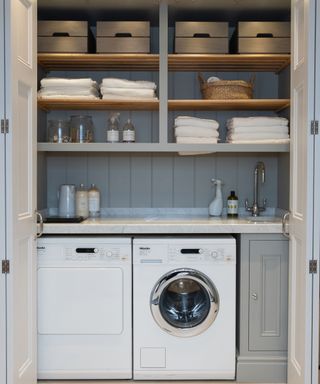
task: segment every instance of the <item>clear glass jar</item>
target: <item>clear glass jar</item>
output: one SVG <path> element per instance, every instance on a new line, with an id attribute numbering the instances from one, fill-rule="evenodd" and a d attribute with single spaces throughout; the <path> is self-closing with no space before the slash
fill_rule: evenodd
<path id="1" fill-rule="evenodd" d="M 93 133 L 94 129 L 94 127 L 91 116 L 75 115 L 76 116 L 71 116 L 71 136 L 72 142 L 77 143 L 88 143 L 93 142 L 94 137 Z"/>
<path id="2" fill-rule="evenodd" d="M 68 120 L 49 120 L 48 123 L 47 137 L 47 141 L 53 143 L 68 143 L 71 141 L 70 132 L 70 121 Z"/>

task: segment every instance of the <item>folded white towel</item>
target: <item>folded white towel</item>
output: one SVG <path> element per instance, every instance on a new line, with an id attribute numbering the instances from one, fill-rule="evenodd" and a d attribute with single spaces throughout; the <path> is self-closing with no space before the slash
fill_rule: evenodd
<path id="1" fill-rule="evenodd" d="M 156 90 L 157 86 L 154 82 L 146 81 L 143 80 L 133 81 L 125 79 L 113 78 L 106 78 L 102 79 L 101 87 L 122 88 L 146 89 L 149 89 Z"/>
<path id="2" fill-rule="evenodd" d="M 155 91 L 151 89 L 143 89 L 123 88 L 112 88 L 102 87 L 100 91 L 102 95 L 115 95 L 131 97 L 151 98 L 155 97 Z"/>
<path id="3" fill-rule="evenodd" d="M 289 121 L 285 118 L 277 117 L 263 116 L 259 116 L 257 117 L 235 117 L 227 121 L 227 127 L 254 126 L 287 126 Z"/>
<path id="4" fill-rule="evenodd" d="M 203 119 L 194 117 L 186 116 L 177 116 L 179 117 L 175 118 L 174 125 L 177 126 L 187 126 L 202 127 L 215 129 L 219 128 L 219 123 L 215 120 L 207 119 Z"/>
<path id="5" fill-rule="evenodd" d="M 45 78 L 40 81 L 40 83 L 42 88 L 45 87 L 52 87 L 50 86 L 59 87 L 87 87 L 89 88 L 93 86 L 97 87 L 97 83 L 90 78 L 68 79 L 70 78 Z"/>
<path id="6" fill-rule="evenodd" d="M 159 99 L 156 97 L 151 97 L 153 98 L 147 97 L 127 96 L 117 95 L 111 94 L 104 94 L 102 97 L 102 99 L 107 100 L 125 100 L 129 101 L 136 100 L 140 100 L 144 101 L 151 100 L 157 101 Z"/>
<path id="7" fill-rule="evenodd" d="M 228 132 L 233 133 L 288 133 L 288 126 L 248 126 L 239 126 L 241 127 L 235 126 L 237 127 L 232 127 L 228 128 Z"/>
<path id="8" fill-rule="evenodd" d="M 289 135 L 286 133 L 241 133 L 237 134 L 230 134 L 228 135 L 228 139 L 235 140 L 253 140 L 272 139 L 288 139 Z"/>
<path id="9" fill-rule="evenodd" d="M 82 88 L 62 87 L 51 87 L 47 88 L 41 88 L 38 92 L 38 94 L 42 96 L 59 95 L 68 95 L 70 96 L 75 95 L 84 96 L 89 95 L 93 95 L 97 97 L 99 97 L 99 93 L 96 88 L 92 87 L 91 88 L 87 88 L 81 87 Z"/>
<path id="10" fill-rule="evenodd" d="M 39 99 L 57 99 L 62 100 L 60 99 L 81 100 L 99 100 L 100 98 L 94 95 L 39 95 Z"/>
<path id="11" fill-rule="evenodd" d="M 290 139 L 265 139 L 263 140 L 227 140 L 228 143 L 237 144 L 288 144 L 290 143 Z"/>
<path id="12" fill-rule="evenodd" d="M 202 127 L 182 126 L 177 126 L 179 127 L 175 127 L 175 136 L 192 137 L 215 137 L 215 138 L 219 137 L 219 132 L 215 129 L 208 128 Z"/>
<path id="13" fill-rule="evenodd" d="M 177 136 L 176 138 L 176 142 L 180 144 L 217 144 L 218 140 L 217 138 L 212 138 L 194 137 L 183 137 Z"/>

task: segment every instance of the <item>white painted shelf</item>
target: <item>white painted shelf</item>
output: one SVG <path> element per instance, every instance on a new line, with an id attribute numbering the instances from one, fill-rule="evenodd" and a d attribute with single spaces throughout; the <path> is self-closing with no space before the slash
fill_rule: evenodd
<path id="1" fill-rule="evenodd" d="M 38 151 L 45 152 L 128 152 L 172 152 L 195 151 L 227 152 L 233 153 L 242 152 L 289 152 L 289 144 L 230 144 L 226 143 L 214 144 L 186 144 L 166 143 L 162 144 L 158 143 L 89 143 L 65 143 L 61 144 L 55 143 L 38 143 Z"/>

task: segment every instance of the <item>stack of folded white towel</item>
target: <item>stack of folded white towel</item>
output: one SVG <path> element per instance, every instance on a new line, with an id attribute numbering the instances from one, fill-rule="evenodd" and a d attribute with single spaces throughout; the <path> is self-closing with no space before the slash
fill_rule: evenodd
<path id="1" fill-rule="evenodd" d="M 219 123 L 214 120 L 185 116 L 178 116 L 174 122 L 174 126 L 176 141 L 179 144 L 217 144 L 219 136 L 218 127 L 219 129 Z M 210 153 L 212 152 L 199 152 L 191 151 L 189 152 L 179 152 L 180 155 L 193 155 Z"/>
<path id="2" fill-rule="evenodd" d="M 107 100 L 118 99 L 150 99 L 157 100 L 155 91 L 157 86 L 154 82 L 139 80 L 141 81 L 132 81 L 124 79 L 114 78 L 103 78 L 100 89 L 103 99 L 109 99 Z"/>
<path id="3" fill-rule="evenodd" d="M 254 144 L 285 144 L 289 143 L 289 138 L 288 121 L 286 118 L 276 117 L 262 116 L 260 117 L 249 117 L 245 118 L 239 117 L 232 118 L 227 121 L 227 142 L 232 143 L 245 144 L 249 143 Z"/>
<path id="4" fill-rule="evenodd" d="M 77 99 L 99 99 L 99 94 L 98 87 L 97 83 L 90 78 L 69 79 L 67 78 L 45 78 L 40 81 L 41 87 L 38 93 L 39 97 L 49 99 L 64 99 L 68 98 Z"/>

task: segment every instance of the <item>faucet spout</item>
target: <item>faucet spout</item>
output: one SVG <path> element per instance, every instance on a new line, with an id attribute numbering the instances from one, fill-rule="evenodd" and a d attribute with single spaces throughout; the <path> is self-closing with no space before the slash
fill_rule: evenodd
<path id="1" fill-rule="evenodd" d="M 259 185 L 259 175 L 261 175 L 261 183 L 262 185 L 265 181 L 265 166 L 263 162 L 258 162 L 256 165 L 254 172 L 254 199 L 252 207 L 248 207 L 248 204 L 246 200 L 246 210 L 252 212 L 252 216 L 258 216 L 260 212 L 265 210 L 266 202 L 265 198 L 263 202 L 263 207 L 259 207 L 259 194 L 260 190 Z"/>

